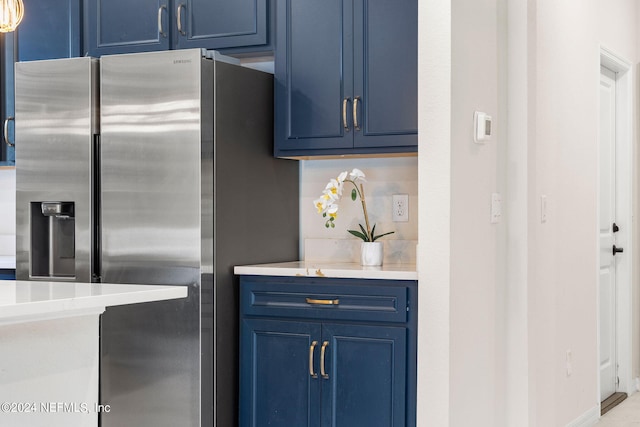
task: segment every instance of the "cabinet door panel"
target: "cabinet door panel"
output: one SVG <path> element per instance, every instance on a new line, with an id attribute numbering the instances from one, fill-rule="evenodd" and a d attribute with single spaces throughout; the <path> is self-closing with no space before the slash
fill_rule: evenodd
<path id="1" fill-rule="evenodd" d="M 352 95 L 352 4 L 350 0 L 327 0 L 319 2 L 315 0 L 283 0 L 277 2 L 277 13 L 278 27 L 276 43 L 277 47 L 275 60 L 276 134 L 278 150 L 348 148 L 353 146 L 352 132 L 346 132 L 343 126 L 342 109 L 343 99 Z M 347 123 L 351 120 L 349 103 Z"/>
<path id="2" fill-rule="evenodd" d="M 176 12 L 179 5 L 184 5 L 181 10 L 181 22 L 185 35 L 176 31 L 177 48 L 190 48 L 195 47 L 211 49 L 263 45 L 267 43 L 267 33 L 268 13 L 267 0 L 178 0 L 175 4 Z"/>
<path id="3" fill-rule="evenodd" d="M 286 427 L 319 426 L 320 420 L 319 400 L 320 396 L 320 384 L 318 378 L 312 378 L 309 373 L 309 350 L 314 339 L 319 340 L 321 333 L 320 324 L 310 323 L 255 320 L 248 319 L 242 322 L 241 341 L 242 350 L 241 373 L 240 425 L 255 427 L 261 426 Z M 318 354 L 320 346 L 315 347 L 314 371 L 318 370 Z"/>
<path id="4" fill-rule="evenodd" d="M 86 26 L 88 37 L 89 55 L 98 56 L 105 54 L 114 54 L 147 51 L 165 50 L 169 49 L 171 16 L 173 16 L 170 2 L 166 0 L 88 0 L 88 22 Z M 158 17 L 161 8 L 161 19 L 164 36 L 159 32 Z"/>
<path id="5" fill-rule="evenodd" d="M 417 0 L 354 0 L 354 96 L 362 97 L 358 113 L 358 121 L 362 123 L 362 130 L 355 132 L 355 147 L 417 146 Z"/>
<path id="6" fill-rule="evenodd" d="M 25 10 L 25 15 L 16 32 L 18 36 L 18 61 L 25 61 L 75 57 L 80 56 L 80 36 L 81 32 L 80 19 L 80 0 L 24 0 Z"/>
<path id="7" fill-rule="evenodd" d="M 323 324 L 323 342 L 328 342 L 325 364 L 328 368 L 329 378 L 322 381 L 322 427 L 381 426 L 401 427 L 405 425 L 406 379 L 406 355 L 407 335 L 406 328 L 356 325 Z"/>

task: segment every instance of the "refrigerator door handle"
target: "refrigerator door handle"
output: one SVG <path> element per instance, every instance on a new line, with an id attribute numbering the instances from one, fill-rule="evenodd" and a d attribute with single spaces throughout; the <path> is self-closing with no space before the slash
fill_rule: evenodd
<path id="1" fill-rule="evenodd" d="M 9 139 L 9 135 L 8 131 L 9 121 L 15 121 L 15 117 L 7 117 L 4 122 L 4 129 L 3 133 L 4 139 L 7 145 L 11 147 L 15 147 L 15 140 L 12 144 Z"/>
<path id="2" fill-rule="evenodd" d="M 182 25 L 182 20 L 181 13 L 182 9 L 186 9 L 186 5 L 182 3 L 178 5 L 176 14 L 177 28 L 180 34 L 184 36 L 186 36 L 186 32 L 183 30 Z"/>

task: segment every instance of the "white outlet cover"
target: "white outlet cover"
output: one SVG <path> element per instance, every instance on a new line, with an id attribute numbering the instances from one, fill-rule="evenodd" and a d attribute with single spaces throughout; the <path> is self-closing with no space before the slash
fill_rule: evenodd
<path id="1" fill-rule="evenodd" d="M 409 222 L 409 199 L 408 194 L 396 194 L 392 196 L 392 218 L 393 222 Z"/>

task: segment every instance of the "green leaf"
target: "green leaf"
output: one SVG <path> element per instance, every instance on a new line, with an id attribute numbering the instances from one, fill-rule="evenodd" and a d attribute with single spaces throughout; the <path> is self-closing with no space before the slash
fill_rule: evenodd
<path id="1" fill-rule="evenodd" d="M 325 212 L 322 213 L 323 218 L 327 216 L 327 213 Z"/>
<path id="2" fill-rule="evenodd" d="M 362 225 L 360 224 L 358 224 L 361 230 L 363 235 L 367 237 L 363 239 L 366 242 L 370 241 L 369 240 L 369 235 Z"/>
<path id="3" fill-rule="evenodd" d="M 355 201 L 357 197 L 357 194 L 356 189 L 352 189 L 351 196 L 352 201 Z"/>
<path id="4" fill-rule="evenodd" d="M 335 223 L 331 222 L 331 228 L 335 228 Z"/>
<path id="5" fill-rule="evenodd" d="M 325 223 L 325 227 L 328 228 L 330 227 L 330 225 L 328 221 Z"/>
<path id="6" fill-rule="evenodd" d="M 361 239 L 366 242 L 368 241 L 368 240 L 365 235 L 355 230 L 347 230 L 348 232 L 357 237 Z"/>
<path id="7" fill-rule="evenodd" d="M 384 233 L 373 237 L 372 241 L 374 241 L 381 237 L 392 234 L 395 232 L 393 231 L 385 233 Z"/>
<path id="8" fill-rule="evenodd" d="M 375 234 L 375 230 L 376 224 L 374 224 L 371 230 L 371 236 L 372 238 Z"/>

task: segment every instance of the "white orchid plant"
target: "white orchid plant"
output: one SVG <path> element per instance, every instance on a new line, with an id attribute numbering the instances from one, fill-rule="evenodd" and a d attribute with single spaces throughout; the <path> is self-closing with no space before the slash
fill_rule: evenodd
<path id="1" fill-rule="evenodd" d="M 351 183 L 354 187 L 351 191 L 351 198 L 354 202 L 359 196 L 362 205 L 366 228 L 361 224 L 359 224 L 360 230 L 346 230 L 351 234 L 361 239 L 365 242 L 373 242 L 382 237 L 394 233 L 393 231 L 377 235 L 375 235 L 375 223 L 371 229 L 369 221 L 364 192 L 364 188 L 362 182 L 366 182 L 365 175 L 361 170 L 355 168 L 350 172 L 344 171 L 336 178 L 329 181 L 320 197 L 313 202 L 317 212 L 326 218 L 325 227 L 330 228 L 335 228 L 335 221 L 337 217 L 338 207 L 337 202 L 341 199 L 343 192 L 345 183 Z"/>

